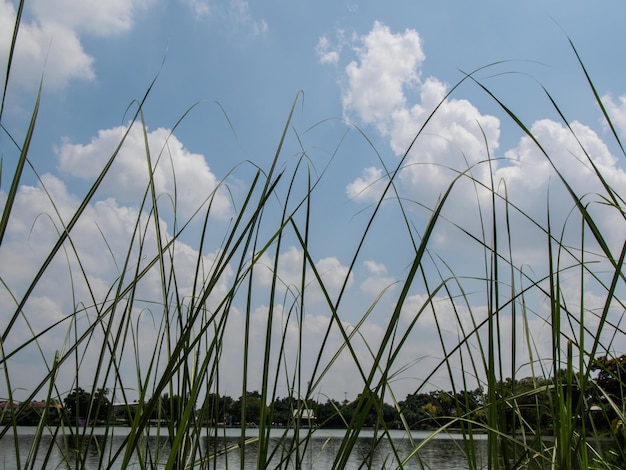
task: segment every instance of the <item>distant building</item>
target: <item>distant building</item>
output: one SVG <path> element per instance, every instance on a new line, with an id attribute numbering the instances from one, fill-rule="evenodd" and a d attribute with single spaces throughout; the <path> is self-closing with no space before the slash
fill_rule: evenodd
<path id="1" fill-rule="evenodd" d="M 9 415 L 10 417 L 11 410 L 15 411 L 19 408 L 20 404 L 16 402 L 10 401 L 3 401 L 1 402 L 0 403 L 0 418 L 2 421 L 6 420 Z"/>
<path id="2" fill-rule="evenodd" d="M 112 409 L 113 417 L 116 423 L 121 424 L 130 424 L 133 420 L 137 412 L 140 407 L 140 403 L 136 401 L 134 402 L 126 403 L 122 402 L 118 403 L 112 403 Z"/>
<path id="3" fill-rule="evenodd" d="M 41 400 L 21 403 L 12 401 L 6 401 L 0 402 L 0 422 L 5 423 L 12 421 L 12 413 L 17 413 L 17 424 L 32 425 L 36 424 L 40 421 L 41 417 L 45 415 L 47 419 L 56 421 L 60 419 L 63 411 L 63 405 L 55 402 L 48 402 Z"/>
<path id="4" fill-rule="evenodd" d="M 41 410 L 47 410 L 48 412 L 52 410 L 57 410 L 60 414 L 60 412 L 63 408 L 63 405 L 59 403 L 54 403 L 52 402 L 46 403 L 45 399 L 41 401 L 32 401 L 28 404 L 34 409 Z"/>
<path id="5" fill-rule="evenodd" d="M 316 426 L 316 418 L 314 410 L 309 408 L 305 408 L 300 410 L 296 410 L 294 413 L 294 422 L 300 422 L 300 427 L 303 428 L 307 427 L 311 428 Z"/>

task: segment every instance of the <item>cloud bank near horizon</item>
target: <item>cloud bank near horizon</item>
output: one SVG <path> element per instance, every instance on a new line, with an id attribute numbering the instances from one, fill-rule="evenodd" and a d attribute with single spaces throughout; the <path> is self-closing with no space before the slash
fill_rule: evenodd
<path id="1" fill-rule="evenodd" d="M 533 140 L 521 134 L 511 148 L 502 148 L 501 135 L 508 123 L 463 97 L 445 97 L 451 87 L 442 80 L 423 74 L 427 58 L 419 32 L 410 28 L 398 33 L 377 21 L 369 32 L 348 38 L 338 30 L 336 43 L 322 35 L 315 49 L 322 65 L 340 67 L 341 105 L 345 116 L 372 129 L 387 143 L 398 163 L 427 119 L 428 123 L 408 154 L 396 181 L 403 199 L 420 202 L 415 213 L 426 214 L 458 174 L 472 166 L 471 178 L 460 181 L 444 213 L 451 222 L 435 232 L 432 251 L 455 257 L 473 243 L 453 223 L 479 236 L 489 223 L 480 220 L 479 206 L 490 201 L 490 193 L 477 188 L 476 182 L 489 186 L 492 178 L 523 213 L 539 221 L 545 220 L 546 204 L 562 209 L 555 211 L 555 227 L 564 227 L 573 204 L 559 183 L 551 166 Z M 72 237 L 77 252 L 57 258 L 28 304 L 26 314 L 38 331 L 63 319 L 79 305 L 89 305 L 85 318 L 107 300 L 131 241 L 137 219 L 146 234 L 145 246 L 156 246 L 155 234 L 147 229 L 152 215 L 139 205 L 148 182 L 145 136 L 152 159 L 157 198 L 166 205 L 175 199 L 183 220 L 189 217 L 215 193 L 212 209 L 219 230 L 228 225 L 240 188 L 233 184 L 231 194 L 217 190 L 224 175 L 217 175 L 203 154 L 190 150 L 171 129 L 156 126 L 143 132 L 139 127 L 133 127 L 99 194 L 88 206 Z M 1 247 L 0 276 L 9 288 L 0 295 L 0 304 L 14 306 L 57 236 L 81 200 L 72 183 L 92 181 L 128 129 L 124 125 L 96 130 L 88 143 L 61 139 L 54 151 L 58 173 L 42 174 L 41 184 L 21 186 L 7 236 Z M 67 10 L 73 2 L 60 2 L 58 12 L 43 1 L 33 2 L 33 19 L 25 24 L 15 67 L 26 77 L 36 76 L 51 34 L 63 58 L 50 48 L 49 60 L 58 64 L 58 70 L 45 78 L 53 89 L 63 89 L 73 80 L 95 80 L 94 58 L 84 51 L 80 34 L 108 37 L 132 29 L 137 13 L 150 4 L 145 1 L 85 4 L 85 9 Z M 303 272 L 309 283 L 309 306 L 300 326 L 288 310 L 301 285 L 305 252 L 295 244 L 285 244 L 278 265 L 282 284 L 277 295 L 285 304 L 270 305 L 267 295 L 248 313 L 240 306 L 234 307 L 225 337 L 224 356 L 237 365 L 242 363 L 241 336 L 247 313 L 252 325 L 250 370 L 261 370 L 267 320 L 272 317 L 276 343 L 284 338 L 286 347 L 297 350 L 300 336 L 305 338 L 303 362 L 309 370 L 333 316 L 311 270 Z M 618 212 L 602 206 L 596 195 L 602 190 L 587 160 L 587 154 L 614 188 L 626 187 L 626 175 L 614 149 L 594 127 L 574 120 L 569 127 L 548 118 L 535 121 L 529 127 L 578 194 L 585 194 L 612 249 L 621 245 L 626 237 Z M 371 352 L 385 335 L 384 325 L 394 307 L 395 286 L 405 273 L 383 249 L 377 257 L 368 255 L 349 272 L 349 257 L 342 253 L 313 259 L 332 299 L 336 299 L 347 277 L 346 292 L 359 305 L 340 319 L 347 332 L 354 331 L 359 315 L 369 315 L 353 338 L 355 352 L 364 365 L 371 365 Z M 461 331 L 471 329 L 473 314 L 478 321 L 487 315 L 486 299 L 476 296 L 469 307 L 456 310 L 443 293 L 433 299 L 438 312 L 425 311 L 392 371 L 407 370 L 393 382 L 403 395 L 420 385 L 420 368 L 426 368 L 440 360 L 437 329 L 445 324 L 444 343 L 454 345 Z M 381 167 L 357 164 L 359 175 L 345 186 L 345 196 L 356 212 L 379 200 L 387 184 L 387 171 Z M 175 245 L 178 288 L 184 298 L 191 295 L 196 263 L 200 257 L 208 272 L 220 253 L 218 245 L 201 252 L 191 242 L 179 240 Z M 521 260 L 541 272 L 545 265 L 545 233 L 525 226 L 519 213 L 512 216 L 515 261 Z M 364 383 L 347 351 L 341 352 L 332 369 L 339 382 L 329 376 L 320 389 L 332 397 L 342 397 L 346 386 L 358 392 Z M 151 335 L 141 337 L 140 354 L 148 359 L 163 311 L 137 311 L 138 325 Z M 602 97 L 619 133 L 626 134 L 626 96 Z M 401 325 L 407 329 L 429 299 L 423 292 L 412 292 L 401 313 Z M 546 335 L 546 304 L 539 304 L 527 324 L 518 319 L 518 331 L 529 326 L 541 339 Z M 156 271 L 147 275 L 141 289 L 147 303 L 160 300 L 161 279 Z M 263 254 L 256 280 L 259 288 L 270 286 L 274 255 Z M 326 362 L 342 347 L 343 339 L 335 323 L 322 354 Z M 459 275 L 472 275 L 485 264 L 480 255 L 458 261 Z M 31 325 L 20 319 L 8 347 L 19 347 L 19 338 L 32 336 Z M 68 331 L 60 327 L 41 344 L 52 355 Z M 239 369 L 224 366 L 220 373 L 235 391 L 242 377 Z M 10 25 L 15 13 L 10 2 L 0 0 L 0 27 Z M 595 312 L 603 305 L 597 292 L 584 292 L 585 306 Z M 200 16 L 212 14 L 211 4 L 198 1 L 185 2 Z M 232 266 L 214 289 L 223 297 L 233 276 Z M 248 2 L 233 2 L 238 13 L 250 21 Z M 173 236 L 170 218 L 161 220 L 163 238 Z M 15 383 L 27 383 L 32 372 L 16 370 Z M 69 278 L 68 271 L 85 271 L 89 283 Z M 563 283 L 571 297 L 576 297 L 577 279 Z M 86 18 L 89 8 L 99 9 L 99 18 Z M 549 354 L 549 344 L 538 342 L 539 353 Z M 379 305 L 376 295 L 389 287 Z M 511 325 L 516 319 L 503 318 L 503 325 Z M 444 372 L 436 379 L 432 385 L 443 383 Z M 399 264 L 405 263 L 412 253 L 402 255 Z M 0 191 L 0 201 L 3 207 L 7 193 Z M 25 354 L 24 362 L 38 360 Z M 259 33 L 267 30 L 260 22 Z"/>

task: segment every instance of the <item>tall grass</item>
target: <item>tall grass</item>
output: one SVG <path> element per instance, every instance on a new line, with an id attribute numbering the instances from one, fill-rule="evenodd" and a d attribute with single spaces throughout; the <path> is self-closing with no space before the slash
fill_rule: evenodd
<path id="1" fill-rule="evenodd" d="M 624 232 L 624 201 L 620 189 L 611 187 L 582 142 L 579 149 L 603 192 L 592 197 L 576 193 L 543 143 L 510 108 L 471 73 L 454 87 L 470 84 L 484 91 L 520 131 L 534 142 L 572 200 L 566 224 L 553 227 L 554 208 L 548 207 L 545 225 L 522 211 L 519 201 L 511 200 L 499 180 L 483 181 L 473 176 L 478 167 L 495 165 L 486 141 L 484 161 L 465 169 L 450 169 L 457 174 L 433 207 L 404 198 L 395 184 L 412 148 L 430 123 L 428 118 L 399 163 L 386 171 L 386 190 L 370 211 L 338 295 L 332 293 L 314 261 L 312 236 L 317 192 L 326 172 L 316 173 L 303 148 L 295 165 L 286 165 L 283 148 L 290 133 L 298 96 L 290 109 L 274 155 L 266 169 L 249 162 L 233 168 L 233 174 L 253 168 L 254 174 L 242 198 L 232 198 L 232 220 L 225 233 L 215 236 L 215 199 L 220 192 L 229 193 L 228 174 L 189 220 L 179 219 L 177 194 L 158 195 L 154 175 L 155 165 L 169 158 L 166 145 L 158 156 L 150 152 L 143 110 L 154 81 L 142 99 L 133 104 L 134 115 L 125 134 L 71 216 L 63 216 L 50 198 L 57 237 L 24 291 L 16 294 L 3 278 L 1 287 L 14 303 L 3 307 L 0 359 L 7 401 L 14 402 L 14 373 L 24 352 L 39 354 L 45 372 L 22 401 L 29 402 L 44 395 L 46 403 L 61 402 L 70 388 L 82 387 L 94 396 L 104 384 L 128 403 L 136 396 L 137 408 L 122 444 L 108 447 L 105 440 L 121 431 L 107 424 L 103 438 L 92 424 L 50 424 L 44 414 L 35 430 L 32 446 L 25 455 L 18 445 L 18 419 L 23 408 L 6 408 L 0 438 L 13 434 L 18 468 L 42 467 L 60 452 L 66 468 L 83 468 L 95 442 L 101 468 L 136 466 L 140 468 L 217 468 L 232 453 L 239 453 L 241 466 L 302 468 L 315 430 L 302 426 L 302 413 L 321 382 L 332 374 L 339 357 L 348 354 L 360 378 L 361 390 L 349 415 L 343 406 L 335 408 L 347 427 L 337 446 L 334 468 L 348 467 L 369 415 L 376 415 L 372 448 L 364 459 L 365 465 L 376 468 L 375 447 L 387 441 L 394 466 L 421 464 L 420 452 L 432 439 L 452 428 L 461 433 L 469 468 L 516 468 L 535 465 L 539 468 L 616 468 L 597 448 L 598 426 L 609 414 L 586 419 L 592 394 L 608 397 L 592 381 L 593 358 L 612 353 L 611 337 L 622 335 L 621 320 L 626 244 L 614 249 L 601 231 L 593 205 L 602 204 L 618 215 L 616 230 Z M 125 252 L 104 251 L 118 266 L 118 276 L 104 289 L 93 284 L 74 234 L 134 127 L 142 130 L 145 141 L 145 169 L 148 181 Z M 413 442 L 409 454 L 400 452 L 383 417 L 383 403 L 393 403 L 411 440 L 411 434 L 392 380 L 406 367 L 398 362 L 414 331 L 432 315 L 441 344 L 440 362 L 425 373 L 417 391 L 427 390 L 433 376 L 448 375 L 458 413 L 424 440 Z M 397 206 L 409 241 L 405 250 L 410 263 L 398 290 L 383 290 L 351 330 L 345 326 L 343 313 L 352 309 L 346 298 L 349 280 L 382 209 L 391 205 Z M 263 406 L 254 432 L 246 425 L 249 381 L 260 372 L 251 368 L 254 309 L 260 302 L 267 306 L 260 376 L 260 403 L 272 403 L 287 389 L 292 418 L 278 439 L 271 433 L 275 409 Z M 40 87 L 22 143 L 17 142 L 1 121 L 19 24 L 19 15 L 7 66 L 0 120 L 3 131 L 18 148 L 0 220 L 0 245 L 15 216 L 15 203 L 26 167 L 37 171 L 29 148 L 35 133 L 42 91 Z M 58 286 L 73 298 L 74 309 L 45 327 L 30 324 L 29 301 L 55 261 L 66 260 L 69 284 Z M 217 438 L 221 431 L 203 423 L 217 421 L 222 367 L 238 367 L 242 373 L 240 443 L 224 447 Z M 433 234 L 443 224 L 463 233 L 483 260 L 483 273 L 477 280 L 458 275 L 432 247 Z M 543 234 L 547 274 L 534 274 L 515 255 L 513 217 Z M 304 325 L 311 291 L 321 290 L 330 320 L 312 364 L 304 363 Z M 454 222 L 446 212 L 459 184 L 469 181 L 475 188 L 481 230 L 478 234 Z M 395 295 L 380 343 L 367 343 L 369 356 L 363 357 L 356 348 L 363 326 L 382 298 Z M 302 251 L 299 284 L 285 286 L 280 267 L 286 243 L 295 242 Z M 240 334 L 243 362 L 235 365 L 223 354 L 227 327 L 240 312 L 246 321 Z M 197 257 L 190 290 L 181 281 L 189 276 L 178 267 L 182 237 L 196 238 Z M 465 413 L 468 405 L 455 397 L 477 381 L 486 398 L 479 416 Z M 542 357 L 529 324 L 538 316 L 550 326 L 551 357 Z M 620 139 L 581 59 L 581 72 L 588 80 L 590 94 L 601 110 L 619 150 L 624 153 Z M 450 326 L 441 324 L 436 312 L 444 305 L 454 313 L 459 340 L 454 344 L 443 338 Z M 554 419 L 546 429 L 529 424 L 526 411 L 530 405 L 538 417 L 546 406 Z M 563 278 L 574 273 L 579 277 L 578 300 L 566 297 Z M 403 322 L 409 298 L 418 289 L 426 292 L 425 301 Z M 584 294 L 590 288 L 604 301 L 600 310 L 586 309 Z M 23 322 L 32 332 L 15 347 L 8 341 Z M 548 91 L 545 96 L 577 140 L 576 132 Z M 209 238 L 222 240 L 210 263 L 204 255 Z M 476 437 L 487 434 L 486 462 L 476 452 Z M 271 272 L 267 290 L 258 293 L 258 274 Z M 330 334 L 340 334 L 343 344 L 328 354 Z M 520 370 L 531 371 L 531 386 L 519 386 Z M 146 291 L 147 279 L 158 276 L 159 292 Z M 297 348 L 290 350 L 289 329 L 297 327 Z M 474 306 L 477 281 L 486 311 Z M 535 310 L 537 297 L 549 307 L 547 317 Z M 146 324 L 150 324 L 151 353 L 144 350 Z M 49 338 L 63 337 L 50 358 Z M 608 400 L 610 413 L 625 416 L 619 405 Z M 131 381 L 122 371 L 132 363 L 137 376 Z M 416 209 L 429 212 L 423 227 L 417 220 Z M 168 414 L 167 427 L 154 426 L 154 419 Z M 164 222 L 169 205 L 174 216 L 167 228 Z M 257 449 L 254 462 L 247 461 L 251 444 Z M 70 385 L 62 381 L 69 372 L 74 379 Z M 571 245 L 572 226 L 578 236 Z M 162 402 L 163 395 L 180 399 Z M 283 324 L 275 324 L 281 309 Z M 200 233 L 188 232 L 199 225 Z"/>

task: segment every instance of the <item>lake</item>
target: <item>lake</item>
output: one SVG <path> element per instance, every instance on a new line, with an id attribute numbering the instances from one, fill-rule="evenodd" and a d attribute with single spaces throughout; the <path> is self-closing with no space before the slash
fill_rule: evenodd
<path id="1" fill-rule="evenodd" d="M 202 455 L 213 454 L 230 447 L 235 449 L 206 463 L 205 468 L 217 469 L 240 468 L 243 459 L 243 468 L 256 469 L 257 443 L 253 442 L 242 447 L 237 445 L 241 441 L 240 428 L 207 429 L 200 440 Z M 377 445 L 375 451 L 371 452 L 374 436 L 372 430 L 363 430 L 345 469 L 359 469 L 366 458 L 370 469 L 397 468 L 398 462 L 394 455 L 394 450 L 401 460 L 407 457 L 414 449 L 410 439 L 404 431 L 391 431 L 392 443 L 385 439 Z M 453 434 L 441 434 L 427 443 L 405 464 L 403 468 L 462 469 L 469 468 L 464 452 L 462 436 Z M 331 468 L 346 430 L 316 429 L 306 445 L 302 444 L 298 459 L 301 463 L 301 468 Z M 128 431 L 124 426 L 108 429 L 108 436 L 105 428 L 96 428 L 92 442 L 84 446 L 86 469 L 99 469 L 102 455 L 107 463 L 111 455 L 122 446 Z M 29 455 L 35 436 L 35 428 L 18 427 L 19 465 L 13 434 L 7 434 L 0 441 L 0 469 L 22 468 L 32 464 L 33 455 Z M 41 440 L 33 468 L 68 468 L 64 458 L 65 450 L 73 448 L 61 436 L 44 435 Z M 157 439 L 157 429 L 151 429 L 151 436 L 144 440 L 143 447 L 163 464 L 167 458 L 169 446 L 166 437 L 167 429 L 158 430 L 162 436 Z M 278 450 L 269 467 L 273 468 L 281 463 L 281 451 L 284 456 L 286 444 L 293 440 L 293 432 L 282 429 L 272 429 L 270 436 L 272 440 L 270 448 Z M 486 467 L 486 436 L 477 434 L 475 446 L 479 467 Z M 429 432 L 412 432 L 411 436 L 415 445 L 430 436 Z M 246 439 L 252 439 L 259 436 L 254 429 L 246 429 Z M 282 464 L 279 468 L 296 468 L 295 456 L 289 464 Z M 136 455 L 131 468 L 140 468 Z M 121 468 L 119 460 L 108 468 L 117 469 Z M 301 431 L 301 439 L 307 434 Z M 288 439 L 281 439 L 287 433 Z"/>

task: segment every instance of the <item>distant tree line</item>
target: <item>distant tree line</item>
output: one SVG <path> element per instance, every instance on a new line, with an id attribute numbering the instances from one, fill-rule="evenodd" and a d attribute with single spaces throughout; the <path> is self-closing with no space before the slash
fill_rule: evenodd
<path id="1" fill-rule="evenodd" d="M 500 429 L 514 430 L 522 427 L 548 433 L 554 422 L 554 410 L 560 394 L 572 408 L 571 415 L 579 419 L 590 419 L 593 413 L 595 427 L 600 429 L 614 427 L 626 404 L 626 354 L 616 358 L 599 357 L 591 367 L 598 375 L 582 389 L 562 370 L 552 379 L 529 377 L 515 380 L 507 379 L 496 384 L 494 394 L 498 408 L 497 418 L 502 420 Z M 355 413 L 359 412 L 358 399 L 353 401 L 329 399 L 322 403 L 312 399 L 303 400 L 291 397 L 277 398 L 266 406 L 257 390 L 236 399 L 212 393 L 207 395 L 202 403 L 197 404 L 193 416 L 196 423 L 208 426 L 241 426 L 243 417 L 247 425 L 259 425 L 262 417 L 275 426 L 293 426 L 312 425 L 329 428 L 344 428 L 349 425 Z M 467 423 L 485 423 L 488 397 L 481 388 L 470 391 L 447 391 L 439 390 L 409 394 L 406 398 L 393 406 L 379 399 L 366 416 L 361 416 L 361 426 L 384 426 L 388 428 L 434 429 L 444 425 L 463 426 Z M 112 404 L 108 397 L 110 391 L 104 388 L 98 389 L 93 394 L 77 387 L 65 397 L 62 404 L 54 401 L 44 401 L 19 404 L 0 402 L 0 422 L 5 424 L 14 422 L 19 425 L 36 425 L 44 418 L 47 424 L 105 424 L 128 425 L 143 411 L 143 403 Z M 158 424 L 177 423 L 182 417 L 189 400 L 185 397 L 163 394 L 151 409 L 150 421 Z"/>

